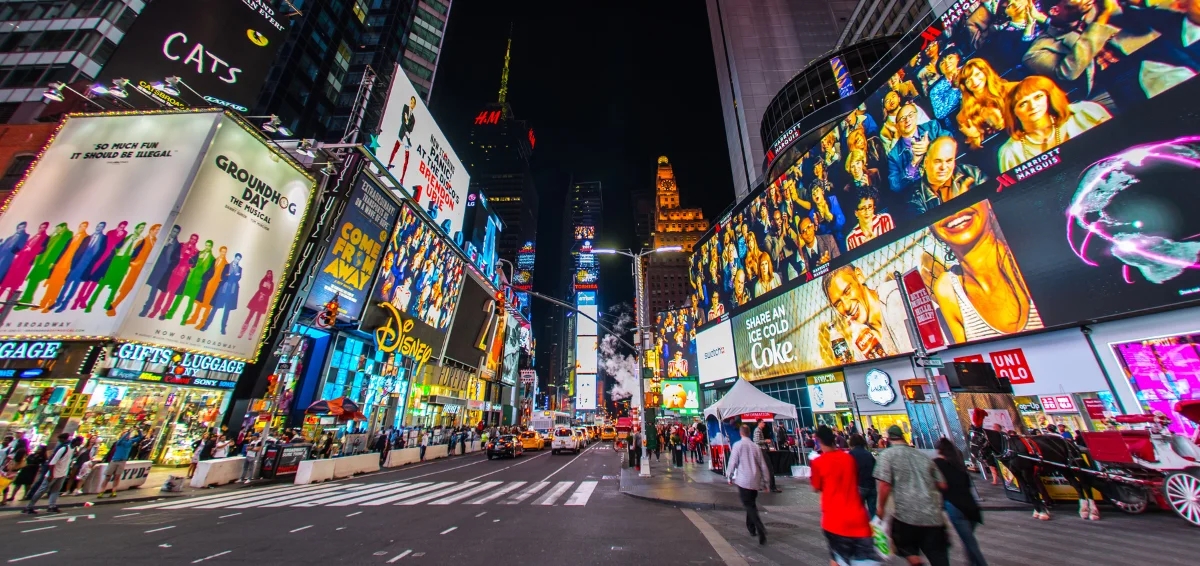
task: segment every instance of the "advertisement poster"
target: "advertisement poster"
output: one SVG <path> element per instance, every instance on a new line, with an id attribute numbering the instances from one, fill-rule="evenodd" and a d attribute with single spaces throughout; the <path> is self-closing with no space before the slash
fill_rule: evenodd
<path id="1" fill-rule="evenodd" d="M 1193 334 L 1116 344 L 1112 346 L 1144 413 L 1160 412 L 1172 418 L 1169 427 L 1172 432 L 1190 437 L 1196 430 L 1196 423 L 1174 412 L 1174 405 L 1180 401 L 1200 399 L 1200 349 L 1197 344 L 1200 340 L 1200 335 Z"/>
<path id="2" fill-rule="evenodd" d="M 701 383 L 705 384 L 737 376 L 737 366 L 734 351 L 734 345 L 730 319 L 699 332 L 695 341 L 698 354 L 698 371 Z"/>
<path id="3" fill-rule="evenodd" d="M 762 298 L 789 282 L 813 280 L 842 254 L 873 251 L 899 234 L 908 234 L 930 223 L 925 215 L 944 216 L 949 202 L 975 192 L 1007 191 L 1061 163 L 1068 152 L 1093 144 L 1123 140 L 1114 123 L 1127 118 L 1133 123 L 1162 127 L 1191 112 L 1193 96 L 1176 105 L 1163 101 L 1191 84 L 1200 67 L 1188 30 L 1197 25 L 1169 2 L 988 2 L 962 0 L 949 9 L 936 24 L 907 46 L 863 88 L 862 103 L 838 123 L 820 130 L 818 141 L 787 136 L 766 152 L 776 158 L 769 165 L 763 190 L 734 209 L 720 231 L 697 244 L 690 273 L 701 326 L 728 311 Z M 1131 232 L 1146 232 L 1103 222 L 1106 190 L 1078 203 L 1082 225 L 1072 232 L 1081 240 L 1092 226 L 1098 230 L 1088 260 L 1097 261 L 1115 242 L 1141 251 L 1117 250 L 1130 270 L 1146 271 L 1156 255 L 1175 258 L 1166 265 L 1196 265 L 1199 244 L 1172 239 L 1131 241 Z M 1078 36 L 1112 38 L 1111 48 L 1077 45 Z M 1180 218 L 1178 238 L 1195 235 L 1194 220 Z M 1166 113 L 1162 120 L 1150 120 L 1144 112 Z M 1178 270 L 1170 267 L 1148 278 L 1160 278 Z M 1166 163 L 1145 165 L 1162 170 Z"/>
<path id="4" fill-rule="evenodd" d="M 576 397 L 575 410 L 597 410 L 597 397 L 596 374 L 578 374 L 576 377 Z"/>
<path id="5" fill-rule="evenodd" d="M 398 216 L 400 205 L 380 187 L 375 184 L 367 173 L 360 173 L 342 215 L 337 224 L 333 239 L 319 264 L 319 270 L 305 304 L 309 308 L 319 311 L 337 295 L 339 302 L 339 318 L 350 321 L 359 320 L 371 290 L 370 283 L 389 242 L 390 232 Z"/>
<path id="6" fill-rule="evenodd" d="M 114 79 L 128 79 L 134 86 L 141 85 L 156 98 L 174 106 L 199 106 L 209 102 L 245 113 L 255 102 L 280 46 L 287 35 L 289 27 L 288 17 L 270 6 L 279 4 L 265 0 L 207 0 L 203 2 L 188 0 L 155 0 L 143 8 L 98 77 L 99 83 L 108 84 Z M 180 86 L 178 95 L 173 96 L 150 85 L 172 76 L 181 77 L 189 88 Z M 130 103 L 151 107 L 155 104 L 148 99 L 132 93 L 126 99 Z"/>
<path id="7" fill-rule="evenodd" d="M 576 373 L 597 373 L 597 336 L 577 336 L 576 357 Z"/>
<path id="8" fill-rule="evenodd" d="M 504 342 L 504 352 L 502 364 L 501 382 L 510 385 L 515 385 L 518 373 L 520 353 L 522 346 L 522 336 L 527 333 L 528 326 L 518 326 L 517 318 L 511 315 L 507 315 L 506 332 Z"/>
<path id="9" fill-rule="evenodd" d="M 699 370 L 697 360 L 694 321 L 690 309 L 677 309 L 658 313 L 656 319 L 654 341 L 654 350 L 659 361 L 659 370 L 661 377 L 672 378 L 695 377 Z"/>
<path id="10" fill-rule="evenodd" d="M 224 117 L 182 208 L 169 229 L 164 225 L 157 244 L 163 251 L 147 265 L 150 277 L 138 289 L 133 303 L 140 311 L 124 320 L 118 338 L 248 360 L 256 359 L 262 339 L 274 311 L 279 285 L 290 265 L 297 236 L 306 216 L 315 181 L 231 118 Z"/>
<path id="11" fill-rule="evenodd" d="M 55 137 L 6 206 L 0 221 L 0 298 L 37 306 L 29 308 L 18 306 L 6 317 L 0 336 L 113 337 L 129 311 L 142 307 L 134 296 L 150 272 L 162 241 L 171 232 L 167 224 L 174 209 L 179 206 L 221 117 L 217 112 L 67 118 Z"/>
<path id="12" fill-rule="evenodd" d="M 663 409 L 675 411 L 683 415 L 698 414 L 699 410 L 699 390 L 698 383 L 694 380 L 669 380 L 663 380 L 661 392 Z"/>
<path id="13" fill-rule="evenodd" d="M 937 320 L 951 344 L 1042 328 L 1041 318 L 989 202 L 984 200 L 939 220 L 929 228 L 913 233 L 767 302 L 732 317 L 739 375 L 749 380 L 759 380 L 912 352 L 906 310 L 894 273 L 918 268 L 926 279 Z M 1004 288 L 988 292 L 966 280 L 966 276 L 1011 282 Z"/>
<path id="14" fill-rule="evenodd" d="M 376 157 L 413 198 L 416 202 L 455 243 L 463 245 L 463 224 L 469 184 L 469 175 L 403 70 L 398 65 L 390 88 L 388 101 L 381 120 Z"/>
<path id="15" fill-rule="evenodd" d="M 813 375 L 806 378 L 813 413 L 821 413 L 834 412 L 847 409 L 848 397 L 843 374 L 839 372 L 828 374 Z M 842 403 L 842 407 L 837 406 Z"/>
<path id="16" fill-rule="evenodd" d="M 454 251 L 451 243 L 407 205 L 403 205 L 380 267 L 381 271 L 372 294 L 372 301 L 390 303 L 397 309 L 440 331 L 448 330 L 463 287 L 463 262 Z"/>

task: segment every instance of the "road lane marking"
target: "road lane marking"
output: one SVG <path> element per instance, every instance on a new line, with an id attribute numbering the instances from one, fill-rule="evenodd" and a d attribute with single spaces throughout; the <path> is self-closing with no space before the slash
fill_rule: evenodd
<path id="1" fill-rule="evenodd" d="M 404 551 L 396 556 L 388 560 L 387 563 L 394 563 L 398 561 L 413 552 L 411 549 Z"/>
<path id="2" fill-rule="evenodd" d="M 427 484 L 417 489 L 410 490 L 400 494 L 364 502 L 360 505 L 369 506 L 378 506 L 413 497 L 421 494 L 443 489 L 454 484 L 456 482 L 442 482 L 438 483 Z"/>
<path id="3" fill-rule="evenodd" d="M 237 493 L 228 493 L 192 498 L 187 498 L 186 503 L 181 503 L 178 497 L 169 498 L 167 501 L 145 505 L 141 505 L 122 509 L 123 510 L 142 510 L 160 508 L 171 506 L 175 506 L 171 508 L 182 508 L 185 506 L 198 505 L 208 502 L 245 497 L 248 493 L 244 491 Z M 311 486 L 293 486 L 275 487 L 249 490 L 250 494 L 259 495 L 267 493 L 280 493 L 286 491 L 299 491 Z"/>
<path id="4" fill-rule="evenodd" d="M 240 501 L 233 501 L 215 504 L 198 506 L 197 508 L 209 508 L 226 507 L 231 509 L 242 508 L 261 507 L 268 504 L 280 502 L 289 502 L 301 500 L 307 500 L 307 498 L 318 493 L 327 495 L 345 488 L 345 486 L 335 485 L 312 490 L 304 493 L 283 495 L 275 497 L 259 498 L 253 498 Z"/>
<path id="5" fill-rule="evenodd" d="M 505 501 L 505 504 L 513 505 L 521 503 L 523 501 L 539 491 L 549 485 L 549 482 L 543 482 L 532 483 L 529 488 L 528 488 L 522 492 L 511 497 Z"/>
<path id="6" fill-rule="evenodd" d="M 430 505 L 448 505 L 468 498 L 498 486 L 502 484 L 502 481 L 491 481 L 482 484 L 460 493 L 431 502 Z"/>
<path id="7" fill-rule="evenodd" d="M 234 513 L 225 515 L 218 517 L 220 519 L 227 518 L 243 514 L 240 512 L 236 512 L 238 513 Z"/>
<path id="8" fill-rule="evenodd" d="M 468 505 L 477 505 L 487 503 L 496 499 L 526 484 L 525 480 L 510 483 L 486 496 L 467 502 Z"/>
<path id="9" fill-rule="evenodd" d="M 478 484 L 478 482 L 463 482 L 462 484 L 454 485 L 443 489 L 428 493 L 416 498 L 409 499 L 396 503 L 396 505 L 414 505 L 442 497 L 469 488 Z"/>
<path id="10" fill-rule="evenodd" d="M 488 513 L 485 511 L 480 513 L 474 516 L 477 518 L 480 517 Z"/>
<path id="11" fill-rule="evenodd" d="M 139 515 L 141 513 L 136 512 L 135 513 L 131 513 L 114 516 L 113 518 L 121 518 L 131 516 Z"/>
<path id="12" fill-rule="evenodd" d="M 544 506 L 553 505 L 557 499 L 563 495 L 575 483 L 572 481 L 564 481 L 562 482 L 558 482 L 554 488 L 533 502 L 532 504 Z"/>
<path id="13" fill-rule="evenodd" d="M 228 503 L 264 499 L 287 495 L 310 492 L 316 486 L 303 486 L 297 487 L 293 486 L 289 488 L 277 490 L 273 489 L 247 491 L 210 498 L 203 498 L 181 502 L 177 501 L 145 508 L 175 509 L 192 508 L 217 508 Z"/>
<path id="14" fill-rule="evenodd" d="M 46 526 L 48 527 L 43 527 L 39 528 L 24 530 L 20 532 L 22 533 L 27 533 L 45 530 L 57 528 L 57 526 Z"/>
<path id="15" fill-rule="evenodd" d="M 222 552 L 212 555 L 199 559 L 193 561 L 192 564 L 198 563 L 214 558 L 222 556 L 228 554 L 232 552 L 231 550 L 227 550 Z"/>
<path id="16" fill-rule="evenodd" d="M 444 535 L 453 531 L 457 529 L 458 528 L 456 525 L 445 530 L 439 534 Z"/>
<path id="17" fill-rule="evenodd" d="M 568 506 L 581 506 L 587 503 L 597 486 L 598 482 L 594 481 L 582 481 L 579 486 L 563 505 Z"/>
<path id="18" fill-rule="evenodd" d="M 310 507 L 329 504 L 345 499 L 356 498 L 369 494 L 374 496 L 383 491 L 389 491 L 398 486 L 408 485 L 406 481 L 396 483 L 386 483 L 373 486 L 351 492 L 337 493 L 331 496 L 327 494 L 322 494 L 316 497 L 308 500 L 294 501 L 287 503 L 266 505 L 266 507 L 275 507 L 284 505 L 288 505 L 296 507 Z"/>
<path id="19" fill-rule="evenodd" d="M 49 555 L 55 554 L 59 551 L 50 551 L 28 556 L 12 559 L 8 560 L 8 563 L 13 563 Z"/>
<path id="20" fill-rule="evenodd" d="M 346 515 L 346 517 L 352 517 L 358 515 L 362 513 L 362 511 L 357 511 L 359 512 L 356 512 Z"/>
<path id="21" fill-rule="evenodd" d="M 302 527 L 289 531 L 290 533 L 294 533 L 308 529 L 312 527 L 314 525 L 309 525 Z"/>
<path id="22" fill-rule="evenodd" d="M 521 462 L 509 465 L 509 466 L 469 479 L 471 480 L 475 480 L 515 467 L 526 463 L 546 455 L 550 452 L 546 452 L 527 459 Z"/>
<path id="23" fill-rule="evenodd" d="M 593 449 L 594 448 L 589 448 L 576 455 L 569 461 L 547 477 L 542 480 L 546 481 L 570 465 L 580 457 Z"/>
<path id="24" fill-rule="evenodd" d="M 397 484 L 388 484 L 392 487 L 388 489 L 373 493 L 366 496 L 356 497 L 352 499 L 338 501 L 330 504 L 330 506 L 347 506 L 356 504 L 373 505 L 377 503 L 365 503 L 385 497 L 418 489 L 431 485 L 434 482 L 419 482 L 412 484 L 406 484 L 402 482 Z"/>
<path id="25" fill-rule="evenodd" d="M 691 509 L 681 509 L 683 513 L 701 533 L 718 554 L 727 566 L 748 566 L 748 562 L 737 552 L 723 536 L 695 511 Z"/>
<path id="26" fill-rule="evenodd" d="M 174 526 L 166 526 L 168 527 L 163 527 L 155 529 L 144 531 L 144 533 L 151 533 L 172 529 L 176 527 Z"/>

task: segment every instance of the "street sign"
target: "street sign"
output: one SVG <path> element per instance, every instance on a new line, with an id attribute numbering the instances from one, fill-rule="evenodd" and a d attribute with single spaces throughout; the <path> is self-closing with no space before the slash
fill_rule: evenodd
<path id="1" fill-rule="evenodd" d="M 914 357 L 914 361 L 918 367 L 935 368 L 944 368 L 944 361 L 939 357 L 934 357 Z"/>

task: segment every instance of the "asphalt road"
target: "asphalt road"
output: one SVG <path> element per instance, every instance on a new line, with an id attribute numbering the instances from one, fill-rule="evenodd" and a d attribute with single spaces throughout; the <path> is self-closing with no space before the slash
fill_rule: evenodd
<path id="1" fill-rule="evenodd" d="M 315 486 L 273 486 L 186 500 L 77 508 L 61 515 L 0 513 L 0 560 L 35 566 L 41 564 L 379 564 L 541 564 L 721 563 L 718 554 L 691 521 L 678 509 L 633 499 L 618 493 L 618 456 L 608 443 L 596 443 L 579 455 L 551 455 L 549 451 L 529 452 L 519 458 L 492 460 L 473 454 Z"/>

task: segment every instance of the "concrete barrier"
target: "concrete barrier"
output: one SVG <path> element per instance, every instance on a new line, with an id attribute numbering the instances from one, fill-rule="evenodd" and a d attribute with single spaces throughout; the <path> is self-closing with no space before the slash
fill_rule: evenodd
<path id="1" fill-rule="evenodd" d="M 151 461 L 127 461 L 123 470 L 116 489 L 119 491 L 137 488 L 141 486 L 146 482 L 149 475 L 152 463 Z M 91 494 L 100 493 L 100 488 L 110 464 L 104 463 L 95 466 L 85 481 L 83 487 L 84 493 Z"/>
<path id="2" fill-rule="evenodd" d="M 356 474 L 379 471 L 380 467 L 378 452 L 357 455 L 334 458 L 331 460 L 335 463 L 333 474 L 335 478 L 343 478 L 352 476 Z"/>
<path id="3" fill-rule="evenodd" d="M 193 489 L 226 484 L 240 479 L 246 457 L 238 457 L 204 460 L 199 462 L 193 477 L 189 484 Z"/>
<path id="4" fill-rule="evenodd" d="M 390 468 L 420 461 L 420 450 L 418 446 L 413 448 L 397 449 L 393 449 L 389 452 L 386 460 L 384 464 L 384 468 Z"/>
<path id="5" fill-rule="evenodd" d="M 444 458 L 448 456 L 448 445 L 443 444 L 441 445 L 428 446 L 425 457 L 426 460 Z"/>
<path id="6" fill-rule="evenodd" d="M 299 463 L 298 468 L 294 482 L 297 485 L 302 485 L 326 481 L 333 479 L 336 464 L 333 460 L 327 459 L 319 460 L 304 460 Z"/>

